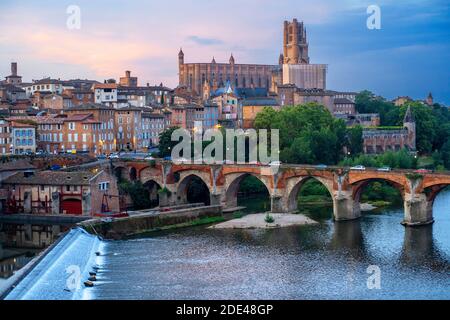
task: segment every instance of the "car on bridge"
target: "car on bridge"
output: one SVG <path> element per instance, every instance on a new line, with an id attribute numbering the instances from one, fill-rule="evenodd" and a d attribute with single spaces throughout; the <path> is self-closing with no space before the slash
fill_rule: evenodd
<path id="1" fill-rule="evenodd" d="M 183 157 L 178 158 L 177 156 L 175 159 L 172 159 L 173 162 L 179 164 L 190 164 L 191 162 L 191 160 Z"/>
<path id="2" fill-rule="evenodd" d="M 151 156 L 151 155 L 147 153 L 135 152 L 129 152 L 127 153 L 120 153 L 119 156 L 120 159 L 140 160 L 144 160 L 146 157 Z"/>
<path id="3" fill-rule="evenodd" d="M 361 165 L 355 165 L 357 166 L 350 167 L 350 170 L 364 171 L 366 170 L 365 166 Z"/>
<path id="4" fill-rule="evenodd" d="M 323 164 L 318 164 L 320 165 L 316 165 L 315 168 L 318 169 L 326 169 L 329 167 L 327 165 Z"/>
<path id="5" fill-rule="evenodd" d="M 384 172 L 390 172 L 392 169 L 390 167 L 386 166 L 382 167 L 381 167 L 377 169 L 377 171 Z"/>
<path id="6" fill-rule="evenodd" d="M 413 172 L 422 174 L 425 173 L 433 173 L 433 170 L 432 170 L 421 168 L 416 170 Z"/>

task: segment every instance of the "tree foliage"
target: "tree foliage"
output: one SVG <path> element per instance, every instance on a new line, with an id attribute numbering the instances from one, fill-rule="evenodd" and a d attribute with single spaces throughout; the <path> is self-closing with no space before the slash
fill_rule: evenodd
<path id="1" fill-rule="evenodd" d="M 164 157 L 171 156 L 171 152 L 173 148 L 178 142 L 176 141 L 172 141 L 171 138 L 173 131 L 180 128 L 178 127 L 170 127 L 159 134 L 159 152 L 161 157 Z"/>
<path id="2" fill-rule="evenodd" d="M 379 168 L 380 167 L 388 166 L 392 168 L 408 169 L 412 169 L 417 167 L 417 159 L 406 150 L 404 149 L 396 152 L 389 151 L 379 155 L 360 155 L 356 157 L 352 157 L 346 158 L 340 162 L 340 165 L 345 166 L 363 165 L 367 167 Z"/>
<path id="3" fill-rule="evenodd" d="M 280 158 L 283 162 L 312 164 L 317 163 L 332 164 L 337 163 L 342 156 L 343 147 L 347 144 L 347 130 L 344 121 L 336 119 L 330 113 L 327 108 L 316 103 L 309 103 L 302 105 L 285 107 L 279 111 L 270 108 L 266 108 L 255 117 L 255 129 L 279 129 L 280 135 Z"/>

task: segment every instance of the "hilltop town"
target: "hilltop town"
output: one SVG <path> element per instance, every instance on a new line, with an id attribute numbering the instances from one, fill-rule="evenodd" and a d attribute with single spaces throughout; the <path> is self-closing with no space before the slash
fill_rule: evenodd
<path id="1" fill-rule="evenodd" d="M 264 65 L 256 64 L 238 64 L 233 54 L 227 63 L 216 62 L 214 58 L 208 63 L 187 63 L 182 49 L 178 52 L 179 84 L 176 88 L 168 88 L 161 83 L 157 85 L 143 84 L 128 71 L 118 79 L 107 79 L 103 81 L 74 79 L 68 80 L 48 78 L 24 82 L 19 74 L 17 62 L 11 62 L 11 73 L 0 84 L 0 151 L 1 155 L 42 153 L 51 154 L 69 153 L 86 154 L 94 156 L 107 155 L 122 151 L 147 151 L 159 144 L 159 135 L 167 128 L 177 126 L 191 131 L 201 126 L 203 130 L 216 127 L 252 129 L 256 116 L 265 108 L 280 110 L 287 106 L 315 102 L 325 106 L 334 117 L 344 120 L 348 126 L 360 125 L 365 128 L 363 133 L 364 153 L 381 153 L 388 150 L 399 150 L 405 148 L 415 152 L 415 128 L 413 123 L 406 122 L 395 128 L 380 130 L 380 115 L 376 113 L 358 113 L 355 107 L 356 92 L 340 92 L 327 88 L 327 64 L 310 64 L 306 27 L 295 19 L 283 24 L 283 46 L 277 64 Z M 393 103 L 399 107 L 412 99 L 400 96 Z M 423 104 L 434 105 L 431 93 Z"/>

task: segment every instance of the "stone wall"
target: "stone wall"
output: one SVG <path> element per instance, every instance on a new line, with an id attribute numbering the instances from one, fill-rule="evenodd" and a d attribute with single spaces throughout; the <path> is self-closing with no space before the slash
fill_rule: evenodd
<path id="1" fill-rule="evenodd" d="M 129 236 L 155 230 L 156 229 L 167 226 L 187 223 L 200 218 L 222 216 L 222 207 L 217 205 L 215 206 L 201 207 L 191 208 L 167 212 L 163 212 L 157 215 L 153 214 L 142 214 L 125 218 L 114 219 L 112 222 L 105 222 L 101 220 L 90 220 L 80 223 L 80 226 L 92 234 L 97 234 L 107 239 L 120 239 Z"/>

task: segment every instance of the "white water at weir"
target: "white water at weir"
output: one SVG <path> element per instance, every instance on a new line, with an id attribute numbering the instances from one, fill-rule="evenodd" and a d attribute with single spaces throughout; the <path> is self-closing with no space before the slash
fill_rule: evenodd
<path id="1" fill-rule="evenodd" d="M 87 295 L 83 282 L 87 280 L 91 271 L 93 266 L 101 264 L 102 257 L 95 256 L 97 251 L 101 251 L 104 244 L 99 238 L 88 233 L 80 228 L 75 228 L 65 235 L 17 285 L 5 298 L 7 300 L 64 300 L 93 298 Z M 71 283 L 78 283 L 78 288 L 72 288 Z M 79 281 L 71 282 L 70 280 L 74 278 Z M 77 276 L 79 270 L 80 277 Z"/>

